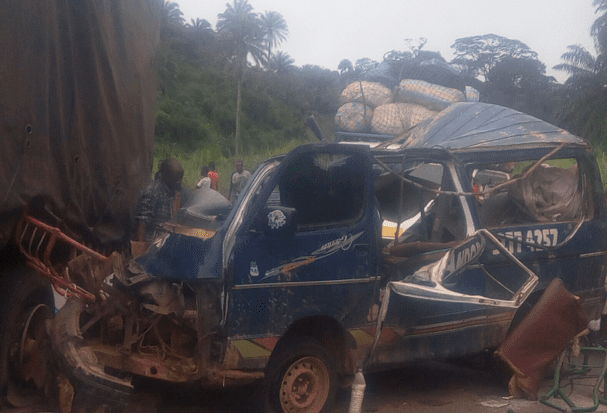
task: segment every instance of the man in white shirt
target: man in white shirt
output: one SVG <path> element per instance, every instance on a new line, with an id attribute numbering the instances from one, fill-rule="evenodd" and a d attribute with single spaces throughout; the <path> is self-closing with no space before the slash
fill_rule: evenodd
<path id="1" fill-rule="evenodd" d="M 244 169 L 244 165 L 242 160 L 238 159 L 235 163 L 236 171 L 232 176 L 231 180 L 229 196 L 228 200 L 231 202 L 235 201 L 242 191 L 251 175 L 248 170 Z"/>

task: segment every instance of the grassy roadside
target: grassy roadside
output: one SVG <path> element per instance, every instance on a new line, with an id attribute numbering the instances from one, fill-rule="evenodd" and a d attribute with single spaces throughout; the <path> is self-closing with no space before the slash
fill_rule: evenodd
<path id="1" fill-rule="evenodd" d="M 603 150 L 599 149 L 595 149 L 594 152 L 598 163 L 602 178 L 603 178 L 603 184 L 606 189 L 607 189 L 607 152 Z"/>
<path id="2" fill-rule="evenodd" d="M 220 148 L 211 146 L 199 149 L 192 152 L 184 152 L 168 145 L 156 144 L 154 151 L 154 171 L 157 171 L 161 161 L 169 157 L 174 157 L 178 159 L 184 168 L 184 175 L 183 184 L 193 189 L 200 178 L 200 170 L 203 165 L 208 165 L 209 161 L 214 161 L 216 166 L 216 170 L 219 176 L 219 190 L 224 196 L 228 195 L 231 176 L 235 170 L 234 165 L 235 158 L 227 158 L 222 155 Z M 257 153 L 246 154 L 241 156 L 246 169 L 253 172 L 261 162 L 271 157 L 287 153 L 296 147 L 307 142 L 289 141 L 272 149 Z"/>
<path id="3" fill-rule="evenodd" d="M 158 170 L 158 166 L 160 162 L 170 156 L 178 158 L 185 170 L 183 183 L 192 189 L 200 178 L 200 168 L 204 165 L 208 165 L 209 161 L 214 161 L 216 165 L 218 174 L 220 178 L 219 191 L 223 194 L 227 196 L 230 183 L 230 178 L 234 170 L 234 163 L 235 159 L 227 158 L 222 155 L 220 148 L 211 146 L 199 149 L 195 151 L 187 153 L 174 148 L 168 145 L 157 144 L 155 148 L 154 167 L 154 171 Z M 247 154 L 242 156 L 246 169 L 252 172 L 263 161 L 271 157 L 287 153 L 296 147 L 307 142 L 289 141 L 272 149 L 257 153 Z M 607 151 L 595 147 L 594 152 L 596 156 L 605 187 L 607 190 Z"/>

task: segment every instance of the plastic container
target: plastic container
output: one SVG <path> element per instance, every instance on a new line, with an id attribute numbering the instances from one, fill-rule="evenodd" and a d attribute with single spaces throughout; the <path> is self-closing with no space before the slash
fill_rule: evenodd
<path id="1" fill-rule="evenodd" d="M 355 375 L 355 378 L 353 382 L 352 387 L 351 400 L 349 408 L 348 413 L 362 413 L 362 406 L 366 384 L 362 371 L 359 369 Z"/>

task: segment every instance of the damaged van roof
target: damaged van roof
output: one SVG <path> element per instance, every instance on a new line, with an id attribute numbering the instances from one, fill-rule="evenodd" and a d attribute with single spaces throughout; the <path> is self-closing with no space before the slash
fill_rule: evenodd
<path id="1" fill-rule="evenodd" d="M 395 144 L 403 148 L 438 148 L 452 150 L 500 148 L 534 144 L 560 144 L 564 143 L 584 146 L 589 145 L 585 140 L 551 124 L 529 115 L 501 106 L 483 103 L 457 103 L 450 106 L 436 115 L 420 124 L 406 133 L 377 146 L 377 148 L 393 148 Z"/>

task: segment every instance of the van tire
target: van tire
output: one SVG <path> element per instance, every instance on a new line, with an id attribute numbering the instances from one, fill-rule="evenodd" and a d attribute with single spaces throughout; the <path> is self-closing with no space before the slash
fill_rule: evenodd
<path id="1" fill-rule="evenodd" d="M 34 270 L 24 265 L 4 269 L 0 279 L 0 392 L 1 400 L 0 409 L 7 407 L 25 407 L 29 405 L 48 404 L 54 392 L 52 390 L 54 383 L 52 371 L 52 357 L 49 330 L 54 311 L 54 302 L 50 283 Z"/>
<path id="2" fill-rule="evenodd" d="M 335 399 L 336 392 L 338 387 L 336 370 L 332 360 L 335 360 L 321 343 L 311 338 L 304 338 L 297 340 L 292 340 L 276 348 L 277 353 L 272 355 L 266 370 L 266 377 L 263 384 L 263 399 L 261 404 L 262 411 L 273 413 L 321 413 L 330 411 Z"/>

